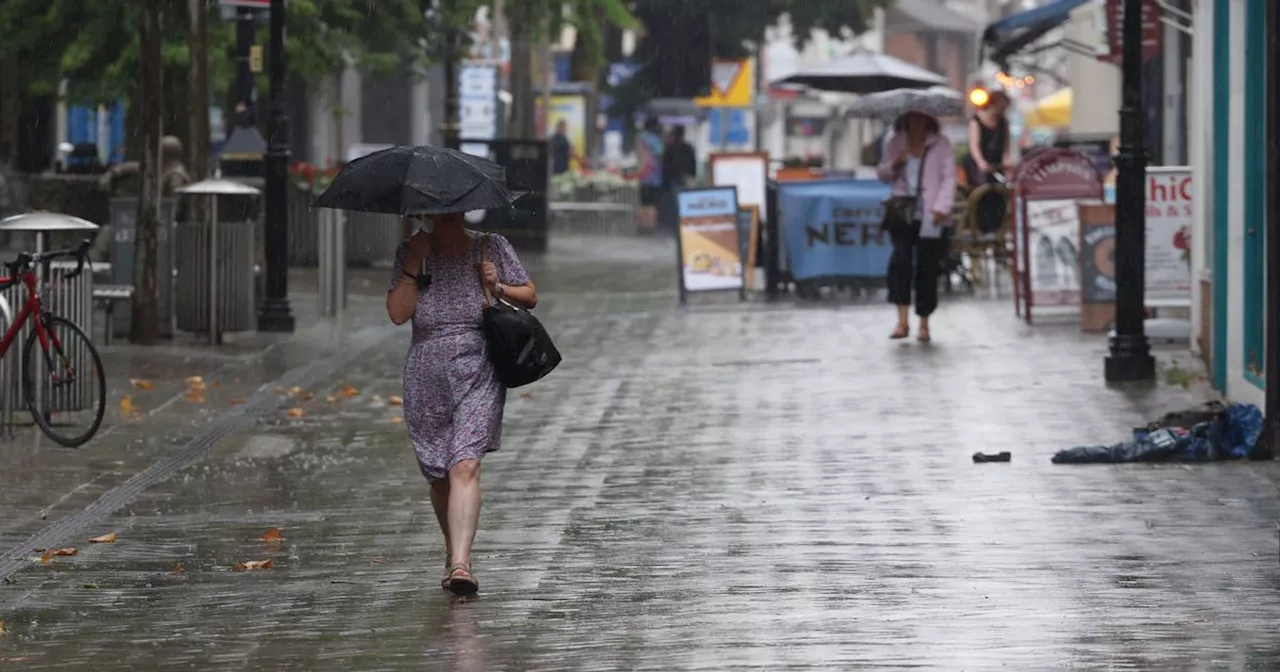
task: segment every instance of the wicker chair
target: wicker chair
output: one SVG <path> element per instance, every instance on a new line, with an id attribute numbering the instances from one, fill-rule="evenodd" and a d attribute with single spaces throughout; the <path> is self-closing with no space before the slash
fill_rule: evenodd
<path id="1" fill-rule="evenodd" d="M 998 268 L 1007 269 L 1011 260 L 1010 238 L 1012 230 L 1011 192 L 1006 186 L 991 184 L 984 184 L 971 189 L 959 186 L 955 215 L 959 225 L 952 243 L 952 251 L 968 259 L 969 265 L 969 276 L 973 284 L 982 285 L 987 284 L 985 260 L 992 259 Z M 997 218 L 1001 221 L 998 228 L 981 225 Z"/>

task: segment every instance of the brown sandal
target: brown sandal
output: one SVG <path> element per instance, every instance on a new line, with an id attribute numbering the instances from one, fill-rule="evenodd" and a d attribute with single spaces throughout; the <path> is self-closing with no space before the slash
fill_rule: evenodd
<path id="1" fill-rule="evenodd" d="M 927 344 L 931 342 L 931 336 L 930 332 L 928 328 L 923 328 L 918 331 L 917 341 L 922 344 Z"/>
<path id="2" fill-rule="evenodd" d="M 469 564 L 464 563 L 457 563 L 450 567 L 448 576 L 445 583 L 445 587 L 456 595 L 467 597 L 475 595 L 479 589 L 479 583 L 471 573 Z"/>
<path id="3" fill-rule="evenodd" d="M 899 340 L 907 338 L 910 333 L 910 327 L 907 325 L 898 325 L 890 335 L 890 340 Z"/>

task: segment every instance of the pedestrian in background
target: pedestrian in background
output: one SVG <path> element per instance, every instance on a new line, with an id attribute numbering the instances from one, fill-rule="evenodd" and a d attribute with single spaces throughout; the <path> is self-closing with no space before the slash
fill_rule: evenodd
<path id="1" fill-rule="evenodd" d="M 550 140 L 550 151 L 552 159 L 552 173 L 557 176 L 569 172 L 573 161 L 577 161 L 581 166 L 585 163 L 577 153 L 567 135 L 567 122 L 562 119 L 557 121 L 554 134 Z"/>
<path id="2" fill-rule="evenodd" d="M 663 197 L 664 225 L 673 232 L 677 227 L 677 196 L 680 190 L 691 187 L 697 175 L 697 164 L 696 153 L 693 146 L 685 140 L 685 126 L 676 124 L 671 130 L 663 156 L 662 172 L 664 199 Z"/>
<path id="3" fill-rule="evenodd" d="M 651 231 L 655 228 L 658 216 L 658 209 L 662 203 L 664 141 L 661 136 L 661 125 L 655 117 L 647 117 L 642 131 L 637 138 L 636 153 L 639 161 L 640 207 L 638 215 L 639 224 L 642 229 Z"/>
<path id="4" fill-rule="evenodd" d="M 913 110 L 899 116 L 894 125 L 895 134 L 886 145 L 884 156 L 878 167 L 879 179 L 890 184 L 892 196 L 915 196 L 914 215 L 908 231 L 893 233 L 892 250 L 887 277 L 889 301 L 897 307 L 898 324 L 891 334 L 892 339 L 904 339 L 910 334 L 909 315 L 913 297 L 919 321 L 917 340 L 922 343 L 930 342 L 929 318 L 938 304 L 938 277 L 947 248 L 944 234 L 950 226 L 956 188 L 956 163 L 954 150 L 949 140 L 941 135 L 938 119 L 930 112 Z"/>
<path id="5" fill-rule="evenodd" d="M 1012 144 L 1010 128 L 1006 113 L 1011 100 L 1005 91 L 997 89 L 991 91 L 987 102 L 971 118 L 968 125 L 968 152 L 965 163 L 968 183 L 971 187 L 996 182 L 995 173 L 1012 168 L 1011 154 Z"/>
<path id="6" fill-rule="evenodd" d="M 499 450 L 506 389 L 499 381 L 487 356 L 482 324 L 486 287 L 494 297 L 530 309 L 537 304 L 536 290 L 509 242 L 502 235 L 467 232 L 463 214 L 432 215 L 425 228 L 398 247 L 386 304 L 389 317 L 397 325 L 412 321 L 412 340 L 404 367 L 404 415 L 419 468 L 430 484 L 430 501 L 444 536 L 446 548 L 446 572 L 441 586 L 459 595 L 473 595 L 480 587 L 471 569 L 471 551 L 481 509 L 480 468 L 483 455 Z"/>

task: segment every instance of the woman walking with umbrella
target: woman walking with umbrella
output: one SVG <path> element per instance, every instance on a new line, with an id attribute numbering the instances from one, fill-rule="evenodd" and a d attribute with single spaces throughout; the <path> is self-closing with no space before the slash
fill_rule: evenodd
<path id="1" fill-rule="evenodd" d="M 897 307 L 897 325 L 891 334 L 892 339 L 904 339 L 910 334 L 909 314 L 913 296 L 919 321 L 917 340 L 922 343 L 930 343 L 929 319 L 938 304 L 938 277 L 947 248 L 944 233 L 951 224 L 950 218 L 956 192 L 956 159 L 951 143 L 941 133 L 937 117 L 931 108 L 918 107 L 899 114 L 894 125 L 896 133 L 888 142 L 878 172 L 880 179 L 890 184 L 892 196 L 886 207 L 886 213 L 897 210 L 901 224 L 889 228 L 893 246 L 887 277 L 889 301 Z"/>
<path id="2" fill-rule="evenodd" d="M 430 499 L 446 544 L 446 573 L 441 585 L 459 595 L 473 595 L 480 587 L 471 569 L 471 552 L 480 513 L 480 469 L 483 456 L 499 449 L 506 390 L 488 357 L 482 325 L 489 297 L 530 309 L 538 303 L 536 289 L 507 239 L 497 234 L 479 234 L 466 230 L 464 212 L 509 206 L 514 199 L 505 187 L 505 171 L 495 164 L 450 150 L 421 147 L 388 149 L 348 165 L 316 205 L 349 209 L 400 212 L 425 225 L 397 250 L 386 301 L 388 317 L 397 325 L 411 322 L 413 334 L 404 369 L 404 412 L 409 435 L 420 470 L 430 484 Z"/>

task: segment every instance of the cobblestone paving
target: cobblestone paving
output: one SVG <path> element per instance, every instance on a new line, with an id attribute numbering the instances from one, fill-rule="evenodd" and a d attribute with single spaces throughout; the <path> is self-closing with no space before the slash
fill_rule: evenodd
<path id="1" fill-rule="evenodd" d="M 1107 390 L 1100 380 L 1104 343 L 1065 326 L 1022 327 L 1005 303 L 951 302 L 937 314 L 932 347 L 887 341 L 891 316 L 883 306 L 778 307 L 726 305 L 672 309 L 670 289 L 646 284 L 635 262 L 628 283 L 602 279 L 593 289 L 617 305 L 550 280 L 545 318 L 567 358 L 556 374 L 510 399 L 504 450 L 485 459 L 485 507 L 475 562 L 483 593 L 475 602 L 453 603 L 437 588 L 443 550 L 391 396 L 399 393 L 399 368 L 409 336 L 401 331 L 301 403 L 281 397 L 281 412 L 220 443 L 205 461 L 162 483 L 84 535 L 117 532 L 113 545 L 69 541 L 80 553 L 29 566 L 0 589 L 0 669 L 400 670 L 997 669 L 1267 670 L 1280 668 L 1280 576 L 1276 524 L 1280 513 L 1273 465 L 1061 467 L 1048 462 L 1059 447 L 1123 438 L 1131 426 L 1193 401 L 1194 394 L 1165 386 L 1143 391 Z M 1013 452 L 1012 464 L 972 464 L 978 450 Z M 267 559 L 270 570 L 236 572 L 235 563 Z M 281 528 L 281 541 L 261 541 L 267 528 Z M 307 415 L 291 419 L 283 409 L 296 405 Z M 624 299 L 630 288 L 652 299 Z"/>

